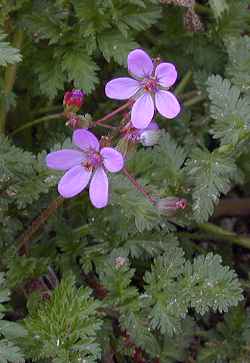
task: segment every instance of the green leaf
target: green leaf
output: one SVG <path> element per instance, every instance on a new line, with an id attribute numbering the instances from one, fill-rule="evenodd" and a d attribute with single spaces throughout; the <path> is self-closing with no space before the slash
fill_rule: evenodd
<path id="1" fill-rule="evenodd" d="M 215 16 L 217 19 L 220 18 L 225 11 L 228 10 L 228 5 L 226 0 L 209 0 L 209 3 L 213 11 Z"/>
<path id="2" fill-rule="evenodd" d="M 127 38 L 126 38 L 119 33 L 112 33 L 108 32 L 103 34 L 98 37 L 98 41 L 99 47 L 105 59 L 106 59 L 108 63 L 112 57 L 117 63 L 122 65 L 126 65 L 127 57 L 128 53 L 139 46 L 138 43 L 131 39 Z"/>
<path id="3" fill-rule="evenodd" d="M 232 82 L 244 92 L 249 91 L 250 87 L 250 38 L 249 36 L 245 36 L 239 38 L 233 37 L 226 39 L 226 45 L 229 58 L 229 61 L 226 69 L 227 73 L 232 80 Z"/>
<path id="4" fill-rule="evenodd" d="M 94 90 L 95 86 L 98 82 L 97 73 L 98 67 L 94 61 L 87 55 L 85 49 L 71 49 L 66 52 L 63 56 L 62 61 L 62 69 L 67 72 L 68 76 L 68 81 L 74 81 L 74 87 L 83 89 L 87 94 Z"/>
<path id="5" fill-rule="evenodd" d="M 7 66 L 7 64 L 14 64 L 20 62 L 22 59 L 19 49 L 12 47 L 9 42 L 5 41 L 6 36 L 0 29 L 0 66 Z"/>
<path id="6" fill-rule="evenodd" d="M 25 362 L 24 357 L 20 349 L 17 347 L 11 342 L 7 340 L 3 339 L 4 340 L 0 340 L 0 359 L 1 363 L 11 363 L 9 362 L 18 363 L 23 363 Z"/>
<path id="7" fill-rule="evenodd" d="M 250 102 L 248 97 L 240 97 L 240 89 L 237 87 L 232 85 L 230 81 L 226 79 L 223 80 L 219 75 L 213 76 L 208 78 L 208 92 L 211 103 L 211 114 L 215 122 L 212 127 L 211 132 L 216 139 L 221 139 L 222 144 L 232 144 L 236 145 L 239 141 L 250 137 Z"/>
<path id="8" fill-rule="evenodd" d="M 39 82 L 41 92 L 50 99 L 52 99 L 56 97 L 59 91 L 64 89 L 65 75 L 61 68 L 60 63 L 55 60 L 56 59 L 52 60 L 48 60 L 43 62 L 37 65 L 38 66 L 34 69 L 37 74 Z"/>
<path id="9" fill-rule="evenodd" d="M 96 335 L 101 326 L 101 322 L 97 316 L 97 309 L 100 305 L 98 301 L 94 300 L 91 296 L 91 291 L 86 288 L 76 289 L 74 278 L 70 275 L 63 279 L 58 287 L 54 290 L 52 295 L 48 301 L 39 303 L 37 308 L 32 310 L 24 322 L 28 332 L 28 336 L 23 340 L 23 344 L 26 348 L 27 354 L 35 358 L 52 358 L 56 362 L 69 362 L 76 363 L 85 359 L 87 363 L 95 363 L 100 356 L 100 349 L 96 341 Z"/>
<path id="10" fill-rule="evenodd" d="M 230 270 L 228 266 L 222 266 L 222 258 L 218 255 L 214 255 L 210 252 L 208 255 L 196 257 L 191 270 L 190 267 L 189 262 L 187 263 L 186 270 L 189 275 L 191 271 L 190 279 L 192 282 L 192 289 L 190 289 L 191 301 L 191 305 L 198 313 L 203 315 L 211 309 L 220 313 L 227 312 L 230 307 L 237 305 L 239 301 L 243 300 L 242 291 L 238 280 L 234 271 Z"/>
<path id="11" fill-rule="evenodd" d="M 230 189 L 231 183 L 237 177 L 237 168 L 233 159 L 224 155 L 225 154 L 219 152 L 219 150 L 215 150 L 211 153 L 207 150 L 195 149 L 192 154 L 190 159 L 187 161 L 185 169 L 192 189 L 193 205 L 193 212 L 195 220 L 199 222 L 207 221 L 214 211 L 214 205 L 218 203 L 219 197 L 221 193 L 226 193 Z"/>

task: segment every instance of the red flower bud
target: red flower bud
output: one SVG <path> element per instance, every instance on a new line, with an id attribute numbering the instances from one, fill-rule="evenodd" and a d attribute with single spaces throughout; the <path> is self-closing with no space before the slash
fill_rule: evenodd
<path id="1" fill-rule="evenodd" d="M 68 91 L 65 93 L 63 102 L 64 106 L 69 107 L 76 107 L 78 110 L 82 105 L 84 100 L 85 94 L 82 90 L 78 90 L 74 89 L 72 91 Z"/>

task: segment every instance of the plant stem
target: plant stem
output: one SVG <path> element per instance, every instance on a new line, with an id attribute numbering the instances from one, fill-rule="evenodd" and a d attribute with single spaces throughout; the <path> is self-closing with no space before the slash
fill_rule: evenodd
<path id="1" fill-rule="evenodd" d="M 63 106 L 61 105 L 51 105 L 53 106 L 44 107 L 34 111 L 34 112 L 31 113 L 34 118 L 40 115 L 45 114 L 50 114 L 56 112 L 63 112 Z"/>
<path id="2" fill-rule="evenodd" d="M 13 136 L 22 131 L 28 128 L 41 123 L 53 120 L 56 120 L 60 118 L 65 116 L 63 112 L 59 113 L 45 116 L 42 117 L 27 123 L 16 129 L 8 135 Z M 104 122 L 110 119 L 111 119 L 117 114 L 121 112 L 131 105 L 134 101 L 133 100 L 129 100 L 128 102 L 116 109 L 112 112 L 103 117 L 103 118 L 99 119 L 93 123 L 92 127 L 99 126 L 110 129 L 116 129 L 116 127 L 109 125 L 104 124 Z"/>
<path id="3" fill-rule="evenodd" d="M 118 114 L 123 111 L 127 108 L 133 104 L 134 100 L 130 100 L 124 104 L 113 111 L 102 118 L 101 118 L 96 121 L 95 120 L 95 124 L 99 125 L 106 121 L 111 119 Z"/>
<path id="4" fill-rule="evenodd" d="M 179 99 L 183 100 L 182 101 L 190 99 L 198 95 L 200 95 L 199 91 L 195 90 L 192 91 L 180 94 L 179 97 Z"/>
<path id="5" fill-rule="evenodd" d="M 65 199 L 60 196 L 59 196 L 49 204 L 49 206 L 34 220 L 33 221 L 26 231 L 20 236 L 18 246 L 20 253 L 23 254 L 28 255 L 28 243 L 33 236 L 39 229 L 56 210 L 63 204 L 64 200 Z"/>
<path id="6" fill-rule="evenodd" d="M 192 78 L 192 72 L 193 71 L 189 70 L 182 79 L 181 81 L 176 88 L 174 93 L 177 95 L 178 95 L 183 92 L 187 85 L 190 81 Z"/>
<path id="7" fill-rule="evenodd" d="M 6 103 L 6 99 L 10 94 L 13 88 L 15 82 L 16 76 L 17 64 L 11 64 L 6 67 L 4 79 L 3 94 L 4 95 L 0 105 L 0 134 L 4 134 L 5 133 L 5 129 L 7 113 Z M 14 36 L 13 42 L 13 46 L 19 49 L 20 49 L 22 44 L 23 38 L 23 33 L 21 30 L 17 30 Z"/>
<path id="8" fill-rule="evenodd" d="M 176 234 L 180 237 L 184 237 L 189 238 L 195 240 L 212 240 L 217 241 L 219 240 L 232 243 L 245 248 L 250 249 L 250 238 L 246 236 L 240 236 L 232 232 L 226 230 L 216 225 L 209 223 L 206 223 L 198 225 L 198 229 L 202 231 L 201 233 L 179 232 Z"/>
<path id="9" fill-rule="evenodd" d="M 117 127 L 109 125 L 102 123 L 101 123 L 98 121 L 96 121 L 92 127 L 94 127 L 99 126 L 104 128 L 116 130 L 117 128 Z"/>
<path id="10" fill-rule="evenodd" d="M 134 177 L 130 174 L 126 168 L 125 166 L 123 169 L 123 172 L 125 176 L 126 176 L 139 192 L 142 193 L 151 204 L 155 205 L 155 201 L 145 190 Z"/>
<path id="11" fill-rule="evenodd" d="M 53 120 L 56 120 L 60 118 L 64 117 L 64 113 L 56 113 L 58 114 L 47 115 L 27 123 L 16 129 L 9 134 L 11 136 L 13 136 L 22 131 L 28 128 L 41 123 Z"/>
<path id="12" fill-rule="evenodd" d="M 211 223 L 205 223 L 199 225 L 198 228 L 203 231 L 211 235 L 211 236 L 215 236 L 223 240 L 228 241 L 246 248 L 250 249 L 250 238 L 245 236 L 240 236 L 235 233 L 226 230 L 218 226 Z"/>
<path id="13" fill-rule="evenodd" d="M 207 99 L 207 97 L 203 95 L 199 95 L 197 96 L 196 96 L 193 98 L 184 102 L 183 105 L 187 107 L 190 107 L 197 104 L 198 103 L 202 102 Z"/>

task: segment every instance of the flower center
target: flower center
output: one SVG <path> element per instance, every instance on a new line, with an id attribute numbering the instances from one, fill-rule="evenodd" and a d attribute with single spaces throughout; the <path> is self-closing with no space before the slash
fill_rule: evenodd
<path id="1" fill-rule="evenodd" d="M 145 81 L 144 86 L 144 90 L 148 92 L 155 92 L 157 89 L 157 82 L 156 78 L 151 77 L 151 78 Z"/>
<path id="2" fill-rule="evenodd" d="M 94 150 L 91 150 L 86 154 L 88 159 L 83 162 L 83 166 L 89 171 L 90 171 L 96 168 L 101 165 L 103 161 L 102 157 L 99 152 L 98 152 Z"/>
<path id="3" fill-rule="evenodd" d="M 121 131 L 123 135 L 123 137 L 127 140 L 132 142 L 136 142 L 139 141 L 140 134 L 138 129 L 134 128 L 133 125 L 129 122 Z"/>

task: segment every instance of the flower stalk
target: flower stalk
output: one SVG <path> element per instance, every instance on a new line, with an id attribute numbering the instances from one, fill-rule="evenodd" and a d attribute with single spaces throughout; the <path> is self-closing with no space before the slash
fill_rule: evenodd
<path id="1" fill-rule="evenodd" d="M 155 201 L 153 197 L 149 195 L 136 179 L 130 174 L 126 167 L 123 168 L 123 173 L 129 180 L 138 191 L 143 194 L 148 201 L 152 204 L 155 205 Z"/>

